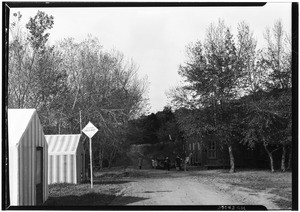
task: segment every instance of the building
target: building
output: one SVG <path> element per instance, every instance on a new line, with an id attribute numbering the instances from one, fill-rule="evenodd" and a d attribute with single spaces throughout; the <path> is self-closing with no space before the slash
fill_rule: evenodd
<path id="1" fill-rule="evenodd" d="M 85 180 L 85 153 L 83 145 L 81 139 L 81 134 L 71 134 L 67 135 L 45 135 L 48 145 L 49 152 L 48 159 L 48 184 L 57 183 L 72 183 L 77 184 Z"/>
<path id="2" fill-rule="evenodd" d="M 192 153 L 191 161 L 191 165 L 198 166 L 205 168 L 230 168 L 230 162 L 228 148 L 226 144 L 219 144 L 217 138 L 212 135 L 206 137 L 205 141 L 201 142 L 196 140 L 192 140 L 187 142 L 187 155 L 191 155 L 189 154 Z M 235 167 L 240 168 L 268 168 L 268 159 L 264 150 L 260 145 L 252 149 L 248 148 L 247 146 L 240 143 L 233 143 L 233 152 L 235 160 Z"/>
<path id="3" fill-rule="evenodd" d="M 48 147 L 38 115 L 35 109 L 8 109 L 8 132 L 9 160 L 8 159 L 9 167 L 9 186 L 10 206 L 28 206 L 39 205 L 46 201 L 48 197 Z"/>

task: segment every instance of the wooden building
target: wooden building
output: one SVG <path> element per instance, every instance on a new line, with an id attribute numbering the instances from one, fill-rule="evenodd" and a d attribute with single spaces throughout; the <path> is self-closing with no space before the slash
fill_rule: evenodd
<path id="1" fill-rule="evenodd" d="M 191 152 L 192 154 L 191 161 L 191 165 L 198 166 L 205 168 L 229 168 L 230 164 L 229 154 L 227 145 L 221 145 L 218 141 L 214 136 L 207 136 L 206 140 L 202 143 L 195 140 L 187 142 L 187 153 L 189 156 Z M 233 146 L 233 152 L 235 160 L 235 167 L 240 168 L 268 168 L 268 159 L 266 154 L 262 146 L 258 146 L 252 149 L 249 148 L 245 145 L 236 142 Z"/>

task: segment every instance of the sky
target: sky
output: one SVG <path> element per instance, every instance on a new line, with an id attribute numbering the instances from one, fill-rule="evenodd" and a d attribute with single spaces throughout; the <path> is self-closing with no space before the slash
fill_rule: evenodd
<path id="1" fill-rule="evenodd" d="M 18 11 L 21 12 L 24 24 L 40 10 L 54 16 L 54 25 L 50 32 L 49 42 L 53 44 L 58 41 L 68 37 L 73 37 L 77 43 L 87 38 L 88 33 L 98 38 L 105 50 L 115 49 L 121 51 L 128 59 L 132 59 L 139 67 L 138 71 L 140 78 L 147 76 L 149 83 L 149 89 L 148 96 L 151 109 L 149 112 L 154 112 L 161 111 L 167 105 L 168 101 L 166 94 L 170 89 L 180 84 L 183 80 L 178 74 L 179 65 L 186 61 L 186 46 L 190 43 L 199 40 L 203 41 L 205 37 L 208 26 L 212 23 L 217 23 L 218 19 L 223 19 L 226 25 L 230 26 L 235 35 L 238 22 L 244 21 L 249 24 L 254 36 L 258 42 L 258 47 L 261 47 L 264 43 L 263 33 L 267 27 L 272 27 L 275 22 L 280 19 L 282 21 L 285 31 L 291 32 L 291 3 L 268 3 L 262 7 L 140 7 L 130 8 L 126 7 L 106 8 L 11 8 L 11 14 Z"/>

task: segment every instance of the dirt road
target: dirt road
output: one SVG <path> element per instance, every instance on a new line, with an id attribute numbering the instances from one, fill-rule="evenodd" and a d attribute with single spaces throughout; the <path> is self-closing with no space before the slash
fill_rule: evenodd
<path id="1" fill-rule="evenodd" d="M 272 197 L 264 193 L 252 195 L 251 190 L 247 190 L 240 188 L 236 188 L 233 190 L 228 189 L 228 185 L 224 184 L 221 185 L 211 184 L 209 180 L 205 179 L 193 174 L 192 172 L 182 172 L 157 170 L 147 171 L 146 177 L 138 178 L 124 184 L 124 188 L 119 192 L 117 197 L 110 205 L 263 205 L 270 209 L 279 209 L 276 205 L 272 203 L 271 199 Z"/>

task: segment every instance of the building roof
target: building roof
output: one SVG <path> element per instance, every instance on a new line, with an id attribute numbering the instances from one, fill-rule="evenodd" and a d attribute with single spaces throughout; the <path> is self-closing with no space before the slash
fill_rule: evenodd
<path id="1" fill-rule="evenodd" d="M 68 134 L 66 135 L 45 135 L 46 140 L 48 144 L 48 154 L 76 154 L 77 147 L 78 147 L 81 134 Z"/>
<path id="2" fill-rule="evenodd" d="M 35 109 L 8 109 L 8 138 L 9 144 L 10 146 L 18 144 L 27 128 L 33 116 L 37 114 Z"/>

